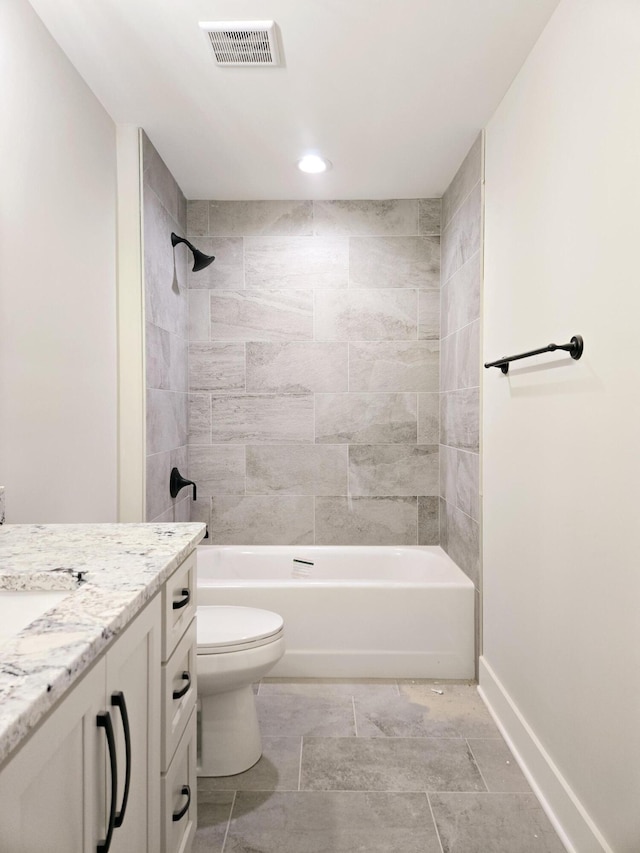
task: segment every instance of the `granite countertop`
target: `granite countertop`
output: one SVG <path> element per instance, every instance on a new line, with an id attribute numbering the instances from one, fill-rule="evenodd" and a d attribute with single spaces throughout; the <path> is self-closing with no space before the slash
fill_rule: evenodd
<path id="1" fill-rule="evenodd" d="M 0 590 L 69 590 L 69 594 L 51 611 L 33 622 L 19 634 L 0 645 L 0 764 L 67 690 L 86 670 L 162 586 L 164 582 L 203 538 L 206 527 L 201 523 L 150 524 L 4 525 L 0 527 Z"/>

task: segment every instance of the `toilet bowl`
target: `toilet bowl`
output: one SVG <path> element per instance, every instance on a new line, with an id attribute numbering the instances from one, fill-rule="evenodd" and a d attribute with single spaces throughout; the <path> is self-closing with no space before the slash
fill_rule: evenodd
<path id="1" fill-rule="evenodd" d="M 284 654 L 283 619 L 276 613 L 256 608 L 229 606 L 198 606 L 197 611 L 197 671 L 200 708 L 199 753 L 198 776 L 227 776 L 245 771 L 260 759 L 262 748 L 252 684 L 265 675 Z"/>

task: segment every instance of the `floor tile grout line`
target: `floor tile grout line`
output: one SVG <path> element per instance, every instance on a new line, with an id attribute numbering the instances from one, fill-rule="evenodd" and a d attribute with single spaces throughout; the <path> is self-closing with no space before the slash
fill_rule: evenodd
<path id="1" fill-rule="evenodd" d="M 302 764 L 302 758 L 303 750 L 304 736 L 300 736 L 300 755 L 299 762 L 298 785 L 298 791 L 301 792 L 301 786 Z"/>
<path id="2" fill-rule="evenodd" d="M 444 853 L 444 849 L 441 837 L 438 828 L 430 798 L 428 790 L 425 794 L 431 815 L 432 820 L 438 842 L 440 847 L 441 853 Z"/>
<path id="3" fill-rule="evenodd" d="M 353 714 L 354 722 L 354 726 L 355 736 L 357 739 L 358 735 L 358 732 L 356 712 L 355 701 L 355 696 L 351 696 Z"/>
<path id="4" fill-rule="evenodd" d="M 237 795 L 238 791 L 234 791 L 234 794 L 229 815 L 226 829 L 221 849 L 221 853 L 224 853 L 224 848 L 225 848 L 230 826 Z"/>
<path id="5" fill-rule="evenodd" d="M 467 736 L 465 739 L 466 743 L 474 763 L 479 773 L 483 783 L 489 793 L 489 787 L 471 746 L 469 742 L 469 738 Z"/>

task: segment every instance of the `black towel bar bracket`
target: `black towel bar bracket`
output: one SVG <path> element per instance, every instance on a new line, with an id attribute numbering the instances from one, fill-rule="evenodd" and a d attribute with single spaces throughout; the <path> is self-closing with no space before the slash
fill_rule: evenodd
<path id="1" fill-rule="evenodd" d="M 559 345 L 552 343 L 544 347 L 523 353 L 515 355 L 504 357 L 492 362 L 483 364 L 485 368 L 496 367 L 500 368 L 503 374 L 507 374 L 509 369 L 510 362 L 553 351 L 560 350 L 568 352 L 572 359 L 577 360 L 582 356 L 584 348 L 583 338 L 579 335 L 576 335 L 571 338 L 570 343 Z"/>

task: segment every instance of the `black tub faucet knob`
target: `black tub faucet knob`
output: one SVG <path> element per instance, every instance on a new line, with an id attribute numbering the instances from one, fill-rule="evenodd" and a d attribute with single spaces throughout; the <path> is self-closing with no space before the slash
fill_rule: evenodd
<path id="1" fill-rule="evenodd" d="M 181 489 L 187 486 L 193 486 L 193 500 L 196 501 L 196 483 L 185 478 L 181 475 L 178 469 L 174 467 L 171 472 L 170 479 L 170 495 L 172 498 L 176 498 Z"/>

